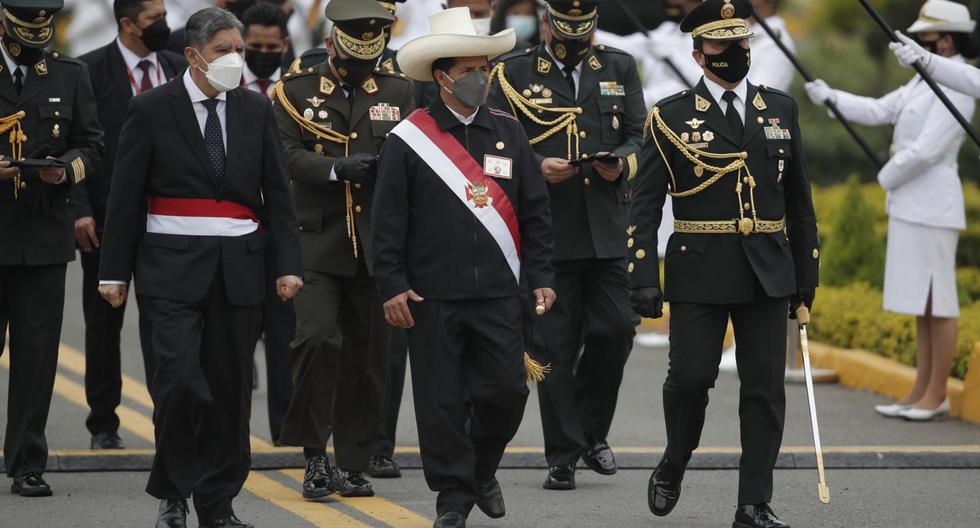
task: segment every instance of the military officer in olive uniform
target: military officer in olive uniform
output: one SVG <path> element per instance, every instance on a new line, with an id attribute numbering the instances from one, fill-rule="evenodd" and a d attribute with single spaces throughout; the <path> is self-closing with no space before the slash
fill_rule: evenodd
<path id="1" fill-rule="evenodd" d="M 661 317 L 663 298 L 670 302 L 670 364 L 663 390 L 668 448 L 649 482 L 649 506 L 654 515 L 668 515 L 679 499 L 685 467 L 700 441 L 709 391 L 716 379 L 728 318 L 734 325 L 739 376 L 742 451 L 735 528 L 784 528 L 769 506 L 773 490 L 773 471 L 782 438 L 785 402 L 784 387 L 786 320 L 802 303 L 811 308 L 818 281 L 819 242 L 795 100 L 782 92 L 748 82 L 751 31 L 744 20 L 753 14 L 749 0 L 708 0 L 685 17 L 680 29 L 693 34 L 694 57 L 705 73 L 695 88 L 661 100 L 651 111 L 631 211 L 631 299 L 639 315 Z M 666 250 L 665 292 L 662 296 L 657 259 L 643 259 L 643 252 L 655 252 L 662 208 L 668 194 L 672 199 L 676 221 Z"/>
<path id="2" fill-rule="evenodd" d="M 393 18 L 393 22 L 384 28 L 385 36 L 385 46 L 384 50 L 377 60 L 378 67 L 384 70 L 397 73 L 401 71 L 398 67 L 396 60 L 396 51 L 386 46 L 391 38 L 391 32 L 394 22 L 397 18 L 396 14 L 397 4 L 405 2 L 407 0 L 377 0 L 380 5 L 389 11 Z M 307 69 L 312 66 L 316 66 L 328 59 L 327 48 L 317 47 L 306 51 L 292 63 L 291 70 L 295 72 L 300 72 Z"/>
<path id="3" fill-rule="evenodd" d="M 62 0 L 2 0 L 3 17 L 0 75 L 0 207 L 0 354 L 8 331 L 10 338 L 10 377 L 7 423 L 4 438 L 4 456 L 7 476 L 14 478 L 11 491 L 22 496 L 50 496 L 51 489 L 42 477 L 47 461 L 45 430 L 56 371 L 63 312 L 67 262 L 74 260 L 74 213 L 70 187 L 83 181 L 100 161 L 103 137 L 87 66 L 76 59 L 44 51 L 54 37 L 54 16 L 63 6 Z"/>
<path id="4" fill-rule="evenodd" d="M 508 54 L 499 61 L 492 76 L 494 99 L 490 105 L 513 113 L 522 123 L 532 143 L 548 186 L 552 203 L 558 300 L 554 309 L 537 323 L 535 333 L 535 357 L 553 368 L 538 390 L 550 473 L 544 485 L 545 489 L 575 489 L 575 464 L 581 456 L 591 469 L 607 476 L 616 472 L 616 463 L 606 440 L 614 414 L 623 370 L 630 352 L 638 318 L 630 310 L 627 270 L 627 229 L 628 187 L 637 172 L 645 106 L 636 61 L 626 52 L 604 46 L 592 46 L 600 0 L 550 0 L 544 20 L 546 28 L 542 45 Z M 601 159 L 588 161 L 601 153 Z"/>
<path id="5" fill-rule="evenodd" d="M 358 0 L 331 0 L 324 11 L 335 26 L 327 40 L 329 60 L 296 74 L 289 74 L 275 87 L 275 108 L 288 161 L 301 234 L 306 287 L 295 299 L 297 323 L 293 362 L 295 393 L 284 421 L 280 439 L 282 444 L 302 446 L 308 460 L 303 496 L 315 500 L 338 490 L 344 496 L 373 496 L 371 485 L 363 476 L 375 446 L 383 400 L 389 334 L 372 276 L 370 208 L 377 169 L 377 153 L 391 129 L 414 109 L 412 82 L 404 76 L 375 66 L 385 44 L 384 29 L 394 18 L 377 3 Z M 324 450 L 333 432 L 337 470 L 332 476 Z"/>

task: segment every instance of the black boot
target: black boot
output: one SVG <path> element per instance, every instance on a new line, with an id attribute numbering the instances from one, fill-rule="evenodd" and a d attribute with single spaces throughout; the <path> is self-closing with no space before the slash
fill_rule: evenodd
<path id="1" fill-rule="evenodd" d="M 480 510 L 489 517 L 495 519 L 500 518 L 505 516 L 506 512 L 502 491 L 496 478 L 492 478 L 491 480 L 477 485 L 477 490 L 479 494 L 476 503 Z"/>
<path id="2" fill-rule="evenodd" d="M 681 491 L 681 484 L 685 470 L 674 467 L 664 455 L 651 477 L 648 486 L 648 504 L 652 513 L 657 516 L 666 516 L 674 509 L 680 497 Z"/>
<path id="3" fill-rule="evenodd" d="M 789 525 L 781 521 L 766 502 L 755 505 L 741 505 L 737 508 L 733 525 L 733 528 L 789 528 Z"/>
<path id="4" fill-rule="evenodd" d="M 306 459 L 306 468 L 303 485 L 303 498 L 309 500 L 321 499 L 330 495 L 335 492 L 335 485 L 332 472 L 326 455 L 317 455 Z"/>
<path id="5" fill-rule="evenodd" d="M 160 504 L 158 516 L 156 523 L 156 528 L 187 528 L 186 518 L 188 511 L 188 506 L 185 499 L 163 499 Z"/>

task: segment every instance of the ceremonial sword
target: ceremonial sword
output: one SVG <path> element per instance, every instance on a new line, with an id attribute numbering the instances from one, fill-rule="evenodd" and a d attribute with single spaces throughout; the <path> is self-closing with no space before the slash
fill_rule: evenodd
<path id="1" fill-rule="evenodd" d="M 830 504 L 830 490 L 826 483 L 824 464 L 817 416 L 814 396 L 814 392 L 808 343 L 807 325 L 809 324 L 810 316 L 808 308 L 801 304 L 796 313 L 800 331 L 800 338 L 802 351 L 804 372 L 812 432 L 816 458 L 819 482 L 818 487 L 818 496 L 821 503 Z"/>

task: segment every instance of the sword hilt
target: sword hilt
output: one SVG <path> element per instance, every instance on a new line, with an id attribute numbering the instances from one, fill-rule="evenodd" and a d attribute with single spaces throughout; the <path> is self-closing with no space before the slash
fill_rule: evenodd
<path id="1" fill-rule="evenodd" d="M 810 311 L 802 302 L 796 311 L 797 320 L 800 326 L 806 326 L 810 321 Z"/>

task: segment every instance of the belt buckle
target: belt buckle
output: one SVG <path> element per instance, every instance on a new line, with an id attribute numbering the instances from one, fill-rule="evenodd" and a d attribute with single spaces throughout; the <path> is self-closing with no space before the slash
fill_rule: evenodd
<path id="1" fill-rule="evenodd" d="M 753 219 L 749 218 L 742 218 L 738 223 L 738 229 L 741 234 L 746 237 L 753 233 L 755 229 L 755 223 Z"/>

